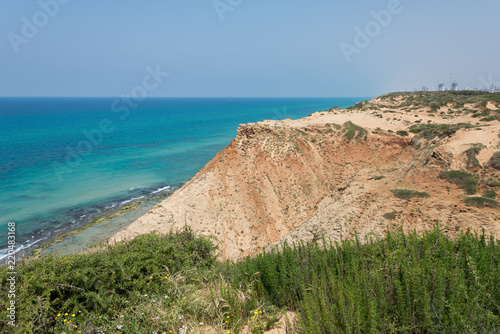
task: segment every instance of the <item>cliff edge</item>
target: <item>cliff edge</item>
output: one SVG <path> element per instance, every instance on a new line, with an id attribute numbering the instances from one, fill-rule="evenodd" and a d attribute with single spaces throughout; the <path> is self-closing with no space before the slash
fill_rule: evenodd
<path id="1" fill-rule="evenodd" d="M 388 229 L 422 230 L 431 228 L 438 222 L 451 237 L 465 229 L 484 230 L 500 239 L 500 207 L 495 199 L 500 183 L 500 172 L 495 159 L 500 146 L 500 95 L 493 94 L 446 92 L 440 93 L 419 92 L 388 94 L 343 110 L 335 108 L 315 113 L 300 120 L 266 121 L 239 126 L 236 136 L 229 146 L 220 152 L 190 181 L 127 228 L 110 238 L 110 243 L 128 240 L 140 234 L 156 231 L 163 233 L 189 226 L 197 233 L 215 236 L 223 257 L 235 260 L 283 242 L 322 240 L 322 235 L 335 241 L 358 236 L 362 241 L 371 236 L 379 237 Z M 471 190 L 459 181 L 471 177 L 476 188 Z"/>

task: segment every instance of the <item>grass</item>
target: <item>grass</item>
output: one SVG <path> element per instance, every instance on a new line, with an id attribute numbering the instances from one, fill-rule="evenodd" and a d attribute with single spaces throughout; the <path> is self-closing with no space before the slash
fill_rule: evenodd
<path id="1" fill-rule="evenodd" d="M 403 92 L 391 93 L 381 96 L 381 100 L 389 100 L 393 101 L 397 97 L 404 97 L 399 107 L 411 108 L 422 108 L 427 107 L 433 112 L 435 112 L 440 108 L 445 106 L 452 107 L 456 109 L 465 109 L 465 104 L 473 104 L 482 110 L 486 110 L 487 103 L 490 101 L 498 104 L 500 101 L 500 93 L 493 93 L 473 91 L 447 91 L 443 92 Z"/>
<path id="2" fill-rule="evenodd" d="M 500 207 L 500 203 L 491 198 L 485 197 L 467 197 L 465 201 L 466 205 L 469 206 L 474 206 L 480 208 L 484 208 L 485 206 L 492 207 Z"/>
<path id="3" fill-rule="evenodd" d="M 151 307 L 151 297 L 155 295 L 158 301 L 169 304 L 180 298 L 181 288 L 177 286 L 181 279 L 179 273 L 182 268 L 191 268 L 194 272 L 211 267 L 216 262 L 212 253 L 215 248 L 207 238 L 201 237 L 195 238 L 193 234 L 187 231 L 162 237 L 151 234 L 136 238 L 127 244 L 122 244 L 89 254 L 81 254 L 58 257 L 51 255 L 26 263 L 17 269 L 17 299 L 16 312 L 21 318 L 18 324 L 18 333 L 47 333 L 68 331 L 74 333 L 90 319 L 94 328 L 105 327 L 111 323 L 122 324 L 116 317 L 123 315 L 128 317 L 124 321 L 131 321 L 129 317 L 138 317 L 131 326 L 135 328 L 147 325 L 148 316 L 139 316 L 137 307 L 141 306 L 143 310 Z M 6 272 L 2 270 L 0 274 L 2 285 L 6 276 Z M 65 313 L 77 315 L 73 317 L 56 316 Z M 160 326 L 154 321 L 147 326 L 153 327 Z M 6 319 L 5 306 L 2 311 L 2 319 Z M 67 325 L 68 320 L 72 320 L 72 326 Z M 5 301 L 7 296 L 2 296 Z M 171 281 L 177 280 L 177 284 Z"/>
<path id="4" fill-rule="evenodd" d="M 344 136 L 349 140 L 354 140 L 352 139 L 361 140 L 366 140 L 368 132 L 363 128 L 349 121 L 343 125 L 343 132 L 345 132 Z"/>
<path id="5" fill-rule="evenodd" d="M 265 328 L 271 328 L 281 309 L 298 313 L 297 333 L 460 333 L 499 332 L 500 325 L 500 243 L 484 235 L 462 234 L 453 242 L 437 227 L 432 231 L 419 234 L 388 233 L 383 239 L 362 244 L 357 240 L 334 243 L 323 240 L 325 247 L 321 249 L 316 243 L 285 245 L 281 249 L 263 253 L 236 263 L 216 261 L 216 249 L 206 237 L 193 235 L 189 230 L 163 235 L 152 234 L 140 236 L 127 244 L 120 244 L 95 253 L 56 257 L 47 256 L 17 265 L 17 327 L 8 327 L 6 321 L 8 297 L 6 289 L 0 290 L 0 331 L 16 333 L 153 333 L 200 333 L 209 325 L 217 332 L 239 333 L 244 325 L 249 325 L 252 333 L 262 333 Z M 0 281 L 4 287 L 9 276 L 5 268 L 0 268 Z"/>
<path id="6" fill-rule="evenodd" d="M 405 189 L 391 189 L 391 192 L 393 192 L 395 196 L 401 199 L 421 198 L 426 198 L 430 197 L 430 194 L 426 192 L 421 192 L 413 190 Z"/>
<path id="7" fill-rule="evenodd" d="M 382 216 L 386 219 L 391 220 L 395 220 L 397 215 L 397 211 L 393 210 L 394 211 L 386 213 Z"/>
<path id="8" fill-rule="evenodd" d="M 495 191 L 493 190 L 485 190 L 483 194 L 483 196 L 488 198 L 495 199 L 497 195 Z"/>
<path id="9" fill-rule="evenodd" d="M 458 186 L 466 191 L 466 194 L 471 195 L 476 194 L 478 191 L 479 176 L 463 171 L 453 170 L 451 171 L 444 171 L 440 173 L 439 177 L 444 179 L 451 183 L 457 184 Z"/>
<path id="10" fill-rule="evenodd" d="M 488 178 L 490 179 L 486 180 L 485 184 L 488 186 L 493 187 L 500 187 L 500 181 L 498 181 L 492 178 Z"/>
<path id="11" fill-rule="evenodd" d="M 475 128 L 479 127 L 466 123 L 460 123 L 456 124 L 420 124 L 411 126 L 409 130 L 411 133 L 418 134 L 422 137 L 429 140 L 437 137 L 442 138 L 450 136 L 456 132 L 461 129 Z"/>
<path id="12" fill-rule="evenodd" d="M 373 176 L 369 178 L 367 179 L 369 180 L 380 180 L 385 178 L 385 176 Z"/>
<path id="13" fill-rule="evenodd" d="M 468 168 L 473 167 L 480 167 L 480 164 L 478 158 L 477 160 L 477 156 L 481 150 L 485 146 L 482 144 L 475 144 L 470 148 L 465 151 L 465 153 L 467 157 L 467 162 Z"/>
<path id="14" fill-rule="evenodd" d="M 494 120 L 500 121 L 500 116 L 490 115 L 487 116 L 482 118 L 481 117 L 480 121 L 488 121 L 486 122 L 492 121 L 496 121 Z"/>

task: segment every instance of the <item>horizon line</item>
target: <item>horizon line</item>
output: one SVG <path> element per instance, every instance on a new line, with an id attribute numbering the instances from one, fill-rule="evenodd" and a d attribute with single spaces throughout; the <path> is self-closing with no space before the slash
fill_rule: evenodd
<path id="1" fill-rule="evenodd" d="M 198 99 L 207 98 L 222 98 L 228 99 L 259 98 L 365 98 L 369 96 L 290 96 L 230 96 L 151 96 L 143 99 L 158 98 L 200 98 Z M 120 96 L 0 96 L 0 99 L 7 98 L 119 98 L 117 99 L 123 98 Z"/>

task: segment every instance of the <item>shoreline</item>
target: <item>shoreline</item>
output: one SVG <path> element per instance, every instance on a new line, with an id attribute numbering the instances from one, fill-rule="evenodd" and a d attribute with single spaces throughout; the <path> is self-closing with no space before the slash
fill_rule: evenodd
<path id="1" fill-rule="evenodd" d="M 144 213 L 150 209 L 158 202 L 174 193 L 182 185 L 167 185 L 163 184 L 150 188 L 139 189 L 139 194 L 133 194 L 132 196 L 117 198 L 100 202 L 94 205 L 70 209 L 64 212 L 69 214 L 76 218 L 69 222 L 60 222 L 60 225 L 49 231 L 42 229 L 23 236 L 27 239 L 19 242 L 20 246 L 17 247 L 15 254 L 18 260 L 52 253 L 46 249 L 56 248 L 63 243 L 69 238 L 77 236 L 90 228 L 94 228 L 97 232 L 99 225 L 112 221 L 117 218 L 122 218 L 120 224 L 123 228 L 134 222 L 138 217 L 133 217 L 135 213 L 146 207 L 148 208 Z M 2 246 L 0 257 L 0 265 L 4 264 L 9 254 L 3 252 L 8 248 Z M 101 236 L 100 242 L 112 236 L 117 231 L 114 231 L 105 236 Z M 79 212 L 84 211 L 87 213 L 79 216 L 79 221 L 77 221 Z M 128 218 L 129 222 L 122 222 Z M 70 251 L 69 254 L 74 252 Z"/>
<path id="2" fill-rule="evenodd" d="M 115 212 L 98 217 L 81 228 L 63 233 L 32 251 L 32 256 L 42 256 L 50 254 L 64 255 L 80 253 L 86 249 L 90 248 L 94 245 L 102 243 L 111 237 L 116 232 L 128 226 L 162 200 L 171 195 L 173 191 L 163 195 L 134 201 L 122 207 Z"/>
<path id="3" fill-rule="evenodd" d="M 32 135 L 32 141 L 28 137 L 21 150 L 13 137 L 6 138 L 5 146 L 8 150 L 4 156 L 7 163 L 7 186 L 2 189 L 2 198 L 8 205 L 2 215 L 2 230 L 10 221 L 16 224 L 16 250 L 27 254 L 33 249 L 67 231 L 78 229 L 92 220 L 117 209 L 120 204 L 128 204 L 144 195 L 146 186 L 150 193 L 157 190 L 154 186 L 178 185 L 188 181 L 209 161 L 231 141 L 238 125 L 265 119 L 300 118 L 310 113 L 335 105 L 348 106 L 360 99 L 327 97 L 328 98 L 268 98 L 162 99 L 147 99 L 137 110 L 135 122 L 124 122 L 120 129 L 82 162 L 79 168 L 62 168 L 67 165 L 62 163 L 69 155 L 70 149 L 61 142 L 77 144 L 82 129 L 90 124 L 97 124 L 103 117 L 109 117 L 109 103 L 90 98 L 76 99 L 34 99 L 27 101 L 23 98 L 3 104 L 3 111 L 12 116 L 12 123 L 3 124 L 7 128 L 16 129 L 18 117 L 27 117 L 31 112 L 41 109 L 53 110 L 51 113 L 35 113 L 38 120 L 22 130 Z M 90 119 L 78 119 L 72 116 L 71 110 L 78 111 L 83 108 L 92 112 L 85 113 Z M 8 251 L 7 238 L 0 241 L 0 263 Z M 52 167 L 61 167 L 64 171 L 64 183 L 54 178 L 54 171 Z M 35 160 L 31 150 L 43 139 L 46 144 L 43 151 L 37 151 Z M 61 133 L 55 131 L 44 137 L 46 124 L 65 130 Z"/>

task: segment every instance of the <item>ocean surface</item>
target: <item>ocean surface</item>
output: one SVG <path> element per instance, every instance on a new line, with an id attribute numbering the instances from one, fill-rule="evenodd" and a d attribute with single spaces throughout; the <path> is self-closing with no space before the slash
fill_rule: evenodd
<path id="1" fill-rule="evenodd" d="M 118 208 L 137 199 L 147 198 L 166 190 L 175 189 L 191 179 L 216 153 L 226 147 L 235 136 L 239 124 L 271 119 L 300 118 L 316 111 L 327 110 L 335 106 L 346 107 L 365 99 L 361 98 L 150 98 L 138 103 L 110 98 L 0 98 L 0 259 L 4 258 L 7 250 L 7 222 L 16 222 L 16 245 L 18 249 L 27 249 L 62 231 L 77 228 L 95 217 Z"/>

